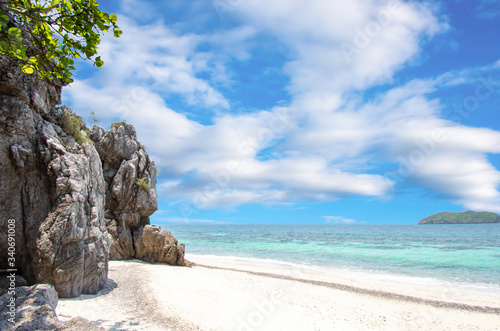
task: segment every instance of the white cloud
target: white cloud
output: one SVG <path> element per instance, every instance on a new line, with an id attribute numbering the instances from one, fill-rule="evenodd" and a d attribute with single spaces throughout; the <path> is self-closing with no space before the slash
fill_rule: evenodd
<path id="1" fill-rule="evenodd" d="M 433 191 L 451 199 L 467 208 L 500 211 L 500 194 L 498 190 L 500 183 L 500 172 L 492 166 L 486 155 L 490 153 L 500 154 L 500 132 L 485 128 L 471 128 L 438 118 L 441 104 L 417 95 L 410 97 L 402 93 L 398 94 L 403 97 L 398 102 L 381 100 L 376 113 L 378 120 L 373 120 L 372 125 L 386 127 L 386 134 L 383 142 L 390 157 L 400 163 L 396 176 L 390 177 L 396 181 L 402 181 L 409 180 L 429 188 Z M 446 80 L 439 79 L 432 81 L 420 82 L 428 85 L 428 91 L 432 91 L 440 85 L 449 85 Z M 397 118 L 392 115 L 400 112 L 404 109 L 407 114 Z M 451 73 L 445 76 L 451 81 L 457 81 L 456 77 Z M 401 89 L 414 91 L 413 83 Z M 471 89 L 473 95 L 478 85 Z M 477 72 L 481 72 L 484 68 L 478 68 Z M 473 79 L 469 76 L 468 81 Z"/>
<path id="2" fill-rule="evenodd" d="M 236 10 L 251 23 L 272 32 L 291 49 L 295 58 L 286 65 L 286 70 L 292 81 L 290 88 L 296 97 L 301 96 L 305 98 L 320 97 L 326 93 L 336 94 L 354 89 L 362 89 L 384 81 L 390 81 L 395 71 L 418 53 L 421 39 L 445 30 L 447 26 L 437 20 L 432 11 L 426 4 L 410 3 L 399 1 L 335 1 L 323 0 L 311 2 L 292 0 L 286 2 L 278 1 L 257 0 L 243 2 Z M 352 53 L 345 52 L 345 47 L 350 48 Z"/>
<path id="3" fill-rule="evenodd" d="M 179 36 L 161 22 L 148 25 L 140 25 L 126 17 L 119 15 L 120 27 L 124 32 L 120 38 L 114 38 L 107 36 L 103 40 L 100 46 L 101 57 L 106 60 L 105 74 L 100 75 L 98 89 L 112 89 L 107 93 L 115 93 L 123 84 L 139 89 L 143 88 L 161 95 L 170 94 L 178 94 L 184 97 L 188 104 L 214 108 L 229 108 L 229 102 L 206 81 L 197 77 L 201 72 L 215 70 L 207 64 L 212 54 L 196 53 L 195 48 L 203 41 L 199 35 L 191 34 Z M 140 99 L 140 96 L 128 95 L 129 99 Z"/>
<path id="4" fill-rule="evenodd" d="M 461 126 L 441 118 L 442 104 L 427 96 L 438 89 L 467 83 L 473 75 L 494 70 L 495 66 L 447 73 L 435 79 L 416 80 L 382 93 L 368 103 L 359 96 L 358 91 L 382 83 L 390 83 L 395 72 L 419 56 L 422 41 L 447 29 L 426 4 L 383 1 L 255 1 L 241 2 L 231 13 L 241 20 L 241 26 L 205 35 L 175 32 L 160 22 L 141 26 L 122 16 L 119 21 L 125 35 L 118 39 L 105 39 L 101 48 L 106 64 L 100 75 L 86 80 L 78 80 L 64 93 L 78 109 L 93 110 L 107 121 L 120 116 L 136 126 L 138 136 L 161 166 L 164 182 L 158 186 L 160 196 L 176 202 L 180 200 L 204 208 L 252 203 L 271 204 L 301 201 L 329 201 L 355 195 L 383 198 L 401 181 L 411 180 L 471 208 L 484 207 L 498 211 L 500 175 L 488 161 L 486 153 L 500 153 L 500 133 L 494 130 Z M 289 75 L 292 98 L 288 105 L 244 114 L 231 114 L 231 103 L 216 86 L 237 84 L 227 66 L 227 61 L 248 59 L 257 43 L 254 39 L 263 33 L 272 34 L 285 45 L 288 52 L 284 71 Z M 169 95 L 180 95 L 186 103 L 212 111 L 211 124 L 200 124 L 166 103 Z M 400 167 L 393 175 L 379 169 L 383 163 Z M 357 48 L 348 59 L 341 46 L 347 44 Z M 365 45 L 358 39 L 374 29 Z M 199 52 L 197 47 L 204 43 L 210 44 L 207 51 Z M 335 221 L 334 216 L 325 216 L 325 220 Z"/>

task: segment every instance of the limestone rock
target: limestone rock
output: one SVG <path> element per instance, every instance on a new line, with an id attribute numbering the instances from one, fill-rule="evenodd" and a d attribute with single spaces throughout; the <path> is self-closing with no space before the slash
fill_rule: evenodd
<path id="1" fill-rule="evenodd" d="M 4 56 L 0 56 L 0 95 L 5 96 L 14 96 L 22 103 L 26 105 L 36 113 L 43 116 L 51 113 L 54 105 L 61 103 L 61 89 L 64 84 L 61 80 L 53 79 L 50 83 L 39 79 L 34 75 L 28 75 L 24 74 L 12 64 L 8 58 Z"/>
<path id="2" fill-rule="evenodd" d="M 86 293 L 95 293 L 103 286 L 107 278 L 107 267 L 111 239 L 106 230 L 104 219 L 104 209 L 106 188 L 100 158 L 92 143 L 78 144 L 54 122 L 54 107 L 60 100 L 61 86 L 55 81 L 41 81 L 33 75 L 24 75 L 15 67 L 4 67 L 0 56 L 0 207 L 0 248 L 2 252 L 7 252 L 9 226 L 15 234 L 15 265 L 10 265 L 7 253 L 0 256 L 0 269 L 18 268 L 29 284 L 42 283 L 53 284 L 61 297 L 71 297 Z"/>
<path id="3" fill-rule="evenodd" d="M 110 259 L 122 260 L 136 258 L 151 262 L 159 262 L 177 265 L 184 265 L 184 245 L 177 245 L 177 240 L 167 231 L 160 231 L 159 227 L 151 227 L 149 218 L 157 209 L 156 178 L 157 171 L 154 163 L 149 157 L 144 148 L 137 140 L 135 129 L 130 125 L 122 122 L 115 124 L 107 131 L 95 125 L 90 135 L 101 157 L 104 177 L 107 184 L 105 213 L 106 227 L 112 238 L 110 253 Z"/>
<path id="4" fill-rule="evenodd" d="M 133 126 L 123 122 L 114 124 L 104 135 L 99 141 L 99 149 L 101 157 L 104 163 L 114 166 L 119 165 L 124 160 L 130 160 L 133 154 L 137 152 L 139 146 L 137 141 L 136 132 Z"/>
<path id="5" fill-rule="evenodd" d="M 9 291 L 11 286 L 13 287 L 26 286 L 28 285 L 27 280 L 26 282 L 25 278 L 20 275 L 16 275 L 12 278 L 8 277 L 9 275 L 0 274 L 0 296 L 1 296 Z"/>
<path id="6" fill-rule="evenodd" d="M 149 224 L 149 217 L 157 208 L 156 183 L 156 167 L 136 138 L 136 131 L 131 125 L 119 123 L 106 132 L 101 128 L 95 126 L 90 135 L 94 142 L 78 143 L 57 124 L 60 120 L 55 111 L 55 107 L 60 101 L 62 83 L 56 79 L 49 81 L 40 80 L 36 75 L 24 75 L 19 68 L 0 54 L 0 251 L 7 252 L 9 248 L 9 234 L 15 239 L 15 258 L 10 260 L 8 254 L 0 254 L 0 269 L 18 269 L 29 284 L 48 283 L 54 286 L 60 297 L 76 297 L 83 293 L 88 294 L 96 293 L 106 282 L 110 252 L 113 259 L 127 259 L 136 257 L 133 232 Z M 170 252 L 168 261 L 174 261 Z M 184 259 L 177 257 L 176 263 Z M 183 251 L 178 249 L 177 256 Z"/>
<path id="7" fill-rule="evenodd" d="M 96 293 L 105 283 L 107 279 L 107 266 L 109 255 L 110 237 L 105 228 L 104 217 L 104 184 L 99 157 L 92 144 L 88 142 L 79 147 L 75 152 L 71 153 L 66 152 L 59 146 L 57 141 L 53 140 L 47 146 L 51 156 L 48 166 L 49 177 L 56 186 L 52 193 L 54 200 L 54 206 L 44 221 L 40 226 L 35 241 L 33 267 L 36 282 L 48 282 L 54 285 L 61 297 L 73 297 L 85 293 Z"/>
<path id="8" fill-rule="evenodd" d="M 177 245 L 178 243 L 177 239 L 173 237 L 169 231 L 165 230 L 161 230 L 161 226 L 156 226 L 147 225 L 133 231 L 135 249 L 136 253 L 135 257 L 151 263 L 159 262 L 160 263 L 166 263 L 172 265 L 185 265 L 184 258 L 184 244 Z"/>
<path id="9" fill-rule="evenodd" d="M 59 320 L 55 312 L 58 302 L 58 295 L 54 287 L 49 284 L 38 284 L 30 287 L 26 286 L 16 287 L 15 292 L 15 304 L 11 304 L 11 299 L 13 296 L 8 293 L 0 297 L 0 330 L 12 330 L 21 331 L 42 330 L 91 331 L 99 331 L 104 329 L 96 326 L 84 318 L 76 317 L 63 324 Z M 13 307 L 11 311 L 9 304 Z"/>
<path id="10" fill-rule="evenodd" d="M 15 291 L 15 307 L 12 312 L 9 306 L 12 295 L 6 294 L 0 297 L 0 330 L 15 330 L 19 331 L 42 330 L 58 330 L 62 327 L 62 323 L 58 319 L 55 311 L 58 301 L 58 296 L 53 286 L 48 284 L 38 284 L 31 287 L 17 287 Z M 14 320 L 8 320 L 14 317 Z"/>
<path id="11" fill-rule="evenodd" d="M 130 228 L 124 227 L 117 222 L 116 220 L 112 219 L 106 219 L 107 229 L 110 234 L 112 238 L 112 243 L 110 249 L 110 259 L 119 260 L 129 259 L 135 256 L 134 246 L 133 248 L 132 234 Z"/>

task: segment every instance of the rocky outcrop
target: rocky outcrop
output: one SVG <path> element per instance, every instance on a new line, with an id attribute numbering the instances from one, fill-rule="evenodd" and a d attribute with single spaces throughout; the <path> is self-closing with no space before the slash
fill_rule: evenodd
<path id="1" fill-rule="evenodd" d="M 52 330 L 82 331 L 86 330 L 93 331 L 105 330 L 96 326 L 84 318 L 76 317 L 63 324 L 58 318 L 55 311 L 58 303 L 58 295 L 54 287 L 48 284 L 38 284 L 30 287 L 24 286 L 15 288 L 15 296 L 7 293 L 0 297 L 0 304 L 2 308 L 0 311 L 0 330 L 13 330 L 20 331 L 43 330 Z"/>
<path id="2" fill-rule="evenodd" d="M 6 294 L 0 297 L 1 308 L 7 307 L 9 308 L 0 310 L 0 330 L 57 330 L 61 329 L 62 324 L 58 319 L 55 311 L 58 301 L 58 297 L 57 293 L 52 285 L 44 284 L 38 284 L 31 287 L 17 287 L 15 291 L 15 301 L 11 301 L 12 295 Z"/>
<path id="3" fill-rule="evenodd" d="M 177 239 L 173 237 L 169 231 L 163 230 L 158 226 L 147 225 L 143 227 L 140 227 L 133 232 L 135 253 L 135 257 L 151 263 L 159 262 L 160 263 L 166 263 L 172 265 L 185 265 L 186 263 L 184 259 L 184 244 L 178 245 Z"/>
<path id="4" fill-rule="evenodd" d="M 174 265 L 185 265 L 184 256 L 184 245 L 178 245 L 177 241 L 168 231 L 162 230 L 157 226 L 150 226 L 149 216 L 153 214 L 157 209 L 156 180 L 157 169 L 154 163 L 149 157 L 144 148 L 137 140 L 135 129 L 131 125 L 121 122 L 113 125 L 106 133 L 103 128 L 96 126 L 91 131 L 90 138 L 94 141 L 101 158 L 104 178 L 107 183 L 105 212 L 106 226 L 112 237 L 112 242 L 110 252 L 110 259 L 120 260 L 136 258 L 151 262 L 159 262 Z"/>
<path id="5" fill-rule="evenodd" d="M 156 166 L 149 158 L 143 147 L 138 144 L 135 130 L 132 126 L 125 123 L 116 123 L 106 132 L 100 127 L 96 126 L 92 129 L 90 137 L 95 141 L 95 145 L 101 157 L 104 179 L 107 183 L 105 212 L 107 228 L 113 239 L 110 252 L 111 259 L 129 259 L 135 256 L 133 241 L 132 229 L 149 223 L 149 216 L 157 210 L 156 181 Z"/>
<path id="6" fill-rule="evenodd" d="M 130 125 L 120 122 L 107 131 L 97 126 L 91 131 L 92 141 L 82 134 L 79 120 L 72 115 L 60 116 L 55 107 L 60 101 L 62 83 L 56 80 L 42 81 L 35 75 L 26 75 L 0 55 L 0 250 L 5 253 L 0 255 L 0 269 L 17 269 L 29 284 L 48 283 L 54 286 L 60 297 L 74 297 L 98 292 L 106 283 L 110 254 L 113 259 L 141 258 L 146 260 L 184 265 L 184 246 L 178 244 L 168 231 L 149 230 L 149 217 L 157 208 L 156 183 L 156 167 L 136 138 L 135 129 Z"/>
<path id="7" fill-rule="evenodd" d="M 85 293 L 96 293 L 104 284 L 107 278 L 107 267 L 111 238 L 106 230 L 104 221 L 105 185 L 99 156 L 92 143 L 78 144 L 55 123 L 54 106 L 60 102 L 61 85 L 55 80 L 48 82 L 39 80 L 33 75 L 24 75 L 16 68 L 9 67 L 0 60 L 0 250 L 7 253 L 9 224 L 14 223 L 10 233 L 15 233 L 15 258 L 4 253 L 0 257 L 0 269 L 19 269 L 29 284 L 42 283 L 52 283 L 61 297 L 73 297 Z"/>
<path id="8" fill-rule="evenodd" d="M 105 283 L 107 279 L 107 266 L 109 258 L 110 236 L 105 229 L 104 216 L 104 198 L 105 188 L 99 156 L 90 142 L 77 147 L 71 153 L 59 148 L 56 142 L 52 142 L 57 149 L 55 153 L 51 150 L 48 166 L 49 179 L 56 185 L 52 192 L 54 199 L 53 208 L 39 228 L 33 254 L 37 263 L 33 263 L 36 269 L 37 282 L 47 282 L 53 284 L 61 297 L 73 297 L 85 293 L 96 293 Z"/>

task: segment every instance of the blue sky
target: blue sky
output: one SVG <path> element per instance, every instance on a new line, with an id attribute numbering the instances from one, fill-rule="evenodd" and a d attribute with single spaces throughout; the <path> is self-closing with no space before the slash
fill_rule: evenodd
<path id="1" fill-rule="evenodd" d="M 152 223 L 223 224 L 227 223 L 412 224 L 433 213 L 443 211 L 484 210 L 500 212 L 500 13 L 500 2 L 495 0 L 455 1 L 315 0 L 251 0 L 157 1 L 117 0 L 103 2 L 100 9 L 118 15 L 120 28 L 125 32 L 119 39 L 104 36 L 100 49 L 105 65 L 100 71 L 87 63 L 79 63 L 75 82 L 63 90 L 63 102 L 70 105 L 85 117 L 94 111 L 102 126 L 124 119 L 135 126 L 140 140 L 161 171 L 157 179 L 159 210 L 152 217 Z"/>

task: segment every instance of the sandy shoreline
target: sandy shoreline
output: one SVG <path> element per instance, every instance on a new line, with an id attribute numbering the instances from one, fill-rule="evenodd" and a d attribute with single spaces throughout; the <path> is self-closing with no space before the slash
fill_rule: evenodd
<path id="1" fill-rule="evenodd" d="M 335 275 L 305 269 L 301 270 L 274 265 L 254 264 L 244 261 L 225 261 L 217 257 L 188 256 L 196 265 L 190 268 L 153 265 L 137 261 L 111 261 L 109 267 L 109 280 L 105 289 L 96 295 L 85 295 L 75 299 L 61 299 L 57 309 L 60 319 L 64 321 L 76 316 L 87 318 L 95 324 L 111 330 L 353 330 L 500 330 L 500 295 L 474 292 L 425 284 L 411 284 L 368 279 L 347 274 Z"/>

